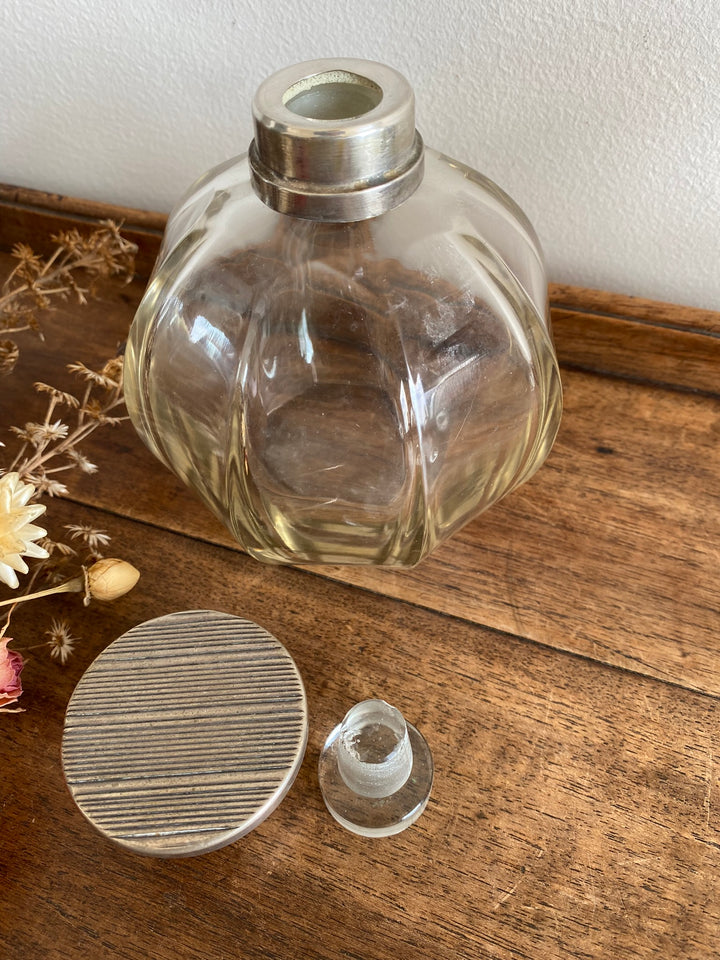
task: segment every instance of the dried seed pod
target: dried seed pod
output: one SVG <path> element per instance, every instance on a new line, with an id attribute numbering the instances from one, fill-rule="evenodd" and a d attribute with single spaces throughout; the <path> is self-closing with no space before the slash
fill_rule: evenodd
<path id="1" fill-rule="evenodd" d="M 140 574 L 138 570 L 128 562 L 113 557 L 96 561 L 87 571 L 87 588 L 86 603 L 90 598 L 103 601 L 111 601 L 129 592 L 136 584 Z"/>

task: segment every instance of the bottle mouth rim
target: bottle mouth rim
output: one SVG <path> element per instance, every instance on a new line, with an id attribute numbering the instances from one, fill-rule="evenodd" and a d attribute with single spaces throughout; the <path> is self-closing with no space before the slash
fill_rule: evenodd
<path id="1" fill-rule="evenodd" d="M 393 68 L 371 61 L 349 59 L 313 60 L 280 70 L 261 83 L 253 102 L 255 134 L 249 153 L 252 186 L 263 202 L 280 212 L 309 219 L 337 221 L 361 220 L 379 215 L 407 199 L 421 182 L 423 173 L 423 141 L 415 128 L 414 95 L 409 82 Z"/>
<path id="2" fill-rule="evenodd" d="M 282 95 L 282 104 L 291 112 L 307 120 L 345 121 L 358 119 L 370 112 L 383 101 L 383 88 L 376 82 L 362 74 L 347 70 L 332 69 L 310 74 L 294 82 Z"/>

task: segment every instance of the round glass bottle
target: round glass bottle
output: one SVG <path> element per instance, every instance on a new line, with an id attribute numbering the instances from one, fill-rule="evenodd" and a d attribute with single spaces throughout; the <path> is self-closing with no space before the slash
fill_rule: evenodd
<path id="1" fill-rule="evenodd" d="M 524 213 L 496 185 L 471 169 L 423 145 L 414 127 L 414 99 L 408 83 L 392 69 L 367 61 L 337 60 L 303 63 L 274 75 L 259 88 L 254 105 L 256 136 L 248 154 L 228 161 L 200 179 L 171 215 L 154 274 L 133 324 L 126 354 L 126 397 L 133 424 L 152 451 L 194 489 L 252 556 L 270 562 L 415 564 L 457 529 L 532 475 L 551 449 L 561 416 L 561 388 L 549 329 L 546 280 L 539 243 Z"/>

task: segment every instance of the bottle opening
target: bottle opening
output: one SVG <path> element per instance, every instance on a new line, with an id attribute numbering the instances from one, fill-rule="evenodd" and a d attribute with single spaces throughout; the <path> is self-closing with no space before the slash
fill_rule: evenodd
<path id="1" fill-rule="evenodd" d="M 304 78 L 288 88 L 283 97 L 283 105 L 293 112 L 308 119 L 323 120 L 344 120 L 354 119 L 371 111 L 381 102 L 383 95 L 381 87 L 366 77 L 347 71 L 330 71 Z"/>

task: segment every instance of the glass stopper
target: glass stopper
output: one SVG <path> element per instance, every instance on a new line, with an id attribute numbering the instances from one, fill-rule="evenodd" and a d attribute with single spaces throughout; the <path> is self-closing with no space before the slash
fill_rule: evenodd
<path id="1" fill-rule="evenodd" d="M 335 819 L 348 830 L 364 836 L 380 837 L 399 833 L 417 820 L 427 805 L 433 778 L 433 765 L 430 750 L 425 740 L 416 728 L 407 722 L 396 708 L 381 700 L 367 700 L 354 706 L 327 739 L 319 761 L 319 780 L 326 806 Z"/>

